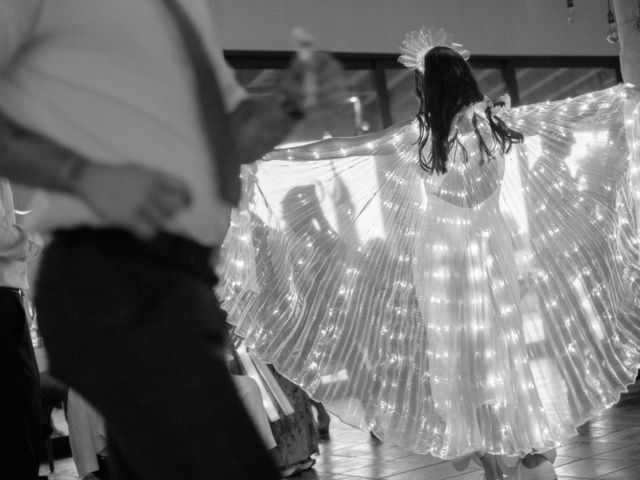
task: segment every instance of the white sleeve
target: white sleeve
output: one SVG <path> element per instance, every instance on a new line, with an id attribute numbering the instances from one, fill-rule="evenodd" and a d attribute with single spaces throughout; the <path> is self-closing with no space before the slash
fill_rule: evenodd
<path id="1" fill-rule="evenodd" d="M 29 38 L 39 14 L 41 4 L 43 0 L 0 0 L 0 69 L 2 69 L 8 64 L 19 49 Z"/>
<path id="2" fill-rule="evenodd" d="M 0 259 L 9 260 L 25 260 L 38 254 L 40 247 L 31 237 L 25 229 L 15 224 L 13 205 L 10 186 L 6 179 L 0 179 Z"/>

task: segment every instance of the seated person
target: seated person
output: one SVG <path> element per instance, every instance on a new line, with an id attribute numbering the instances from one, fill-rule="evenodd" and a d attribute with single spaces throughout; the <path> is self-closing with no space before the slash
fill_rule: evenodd
<path id="1" fill-rule="evenodd" d="M 290 404 L 291 414 L 281 415 L 278 420 L 270 421 L 265 409 L 261 392 L 256 380 L 247 375 L 243 374 L 244 369 L 233 348 L 228 357 L 230 368 L 238 393 L 264 442 L 278 467 L 283 478 L 295 476 L 312 467 L 316 462 L 311 456 L 318 453 L 318 434 L 316 422 L 311 412 L 312 403 L 308 396 L 301 389 L 282 377 L 273 368 L 268 368 L 267 372 L 271 372 L 274 384 L 270 388 L 279 388 Z"/>
<path id="2" fill-rule="evenodd" d="M 262 395 L 259 387 L 254 379 L 242 373 L 242 369 L 231 351 L 230 350 L 228 357 L 231 375 L 238 393 L 263 442 L 277 465 L 283 478 L 289 477 L 297 474 L 301 471 L 297 465 L 288 465 L 284 459 L 273 433 L 270 421 L 264 407 Z"/>

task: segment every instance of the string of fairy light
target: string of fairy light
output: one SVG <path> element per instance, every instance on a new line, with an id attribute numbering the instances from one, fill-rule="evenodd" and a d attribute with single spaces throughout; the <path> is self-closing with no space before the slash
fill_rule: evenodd
<path id="1" fill-rule="evenodd" d="M 605 37 L 608 42 L 614 44 L 618 43 L 619 41 L 618 27 L 614 10 L 611 5 L 611 0 L 607 0 L 607 12 L 606 16 L 608 24 L 607 33 Z M 571 25 L 576 24 L 576 14 L 574 0 L 566 0 L 567 8 L 567 22 Z M 640 31 L 640 0 L 636 0 L 637 19 L 636 23 L 636 27 L 639 33 Z"/>

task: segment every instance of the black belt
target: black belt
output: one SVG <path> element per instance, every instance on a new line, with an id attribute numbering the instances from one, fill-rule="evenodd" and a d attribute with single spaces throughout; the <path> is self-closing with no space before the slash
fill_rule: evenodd
<path id="1" fill-rule="evenodd" d="M 24 295 L 23 294 L 23 292 L 21 289 L 17 288 L 4 286 L 0 286 L 0 292 L 7 292 L 16 294 L 20 296 Z"/>

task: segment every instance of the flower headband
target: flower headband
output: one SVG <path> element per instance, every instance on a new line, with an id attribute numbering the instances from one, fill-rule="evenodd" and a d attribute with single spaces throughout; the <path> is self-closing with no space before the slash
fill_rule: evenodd
<path id="1" fill-rule="evenodd" d="M 465 50 L 462 44 L 452 42 L 452 36 L 447 34 L 442 28 L 433 32 L 431 28 L 427 29 L 423 26 L 419 31 L 413 31 L 407 34 L 399 49 L 403 54 L 398 58 L 398 62 L 402 64 L 408 69 L 415 70 L 424 71 L 424 57 L 429 50 L 437 46 L 445 46 L 454 50 L 462 56 L 465 60 L 469 59 L 470 55 L 469 51 Z"/>

